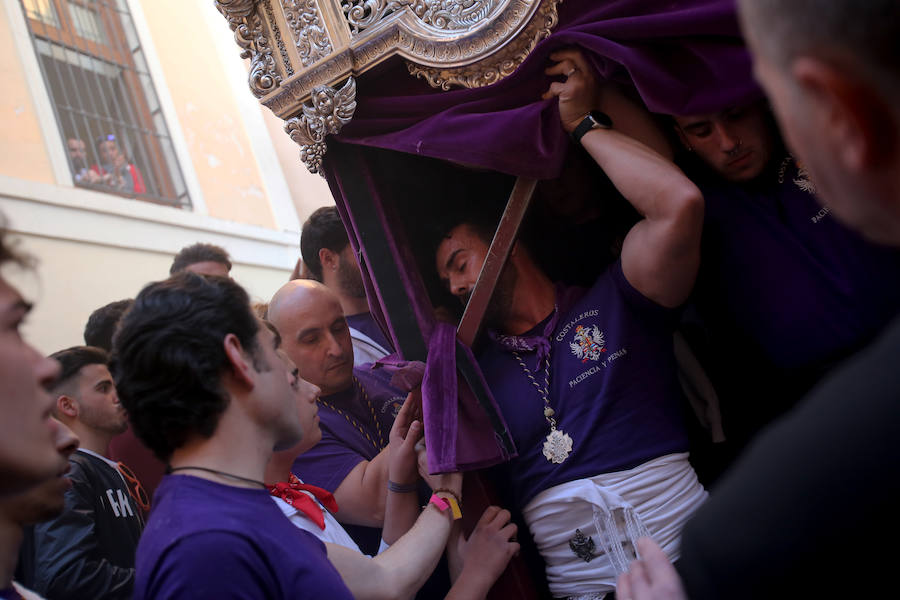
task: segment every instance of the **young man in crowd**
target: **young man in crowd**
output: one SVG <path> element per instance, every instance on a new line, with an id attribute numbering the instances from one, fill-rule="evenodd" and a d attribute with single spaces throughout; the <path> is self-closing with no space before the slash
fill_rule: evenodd
<path id="1" fill-rule="evenodd" d="M 133 429 L 129 427 L 126 431 L 114 437 L 109 444 L 109 457 L 118 462 L 120 461 L 129 466 L 143 486 L 147 496 L 152 499 L 155 490 L 164 473 L 165 467 L 141 441 L 136 438 Z M 134 303 L 134 299 L 124 299 L 107 304 L 91 313 L 84 330 L 85 345 L 98 347 L 110 352 L 112 348 L 112 339 L 121 318 Z"/>
<path id="2" fill-rule="evenodd" d="M 703 192 L 706 204 L 701 266 L 693 299 L 698 310 L 703 334 L 690 336 L 717 388 L 727 444 L 710 457 L 713 463 L 726 464 L 764 426 L 789 409 L 834 366 L 869 342 L 900 310 L 900 251 L 874 246 L 834 217 L 828 204 L 822 205 L 806 167 L 785 149 L 766 100 L 712 114 L 674 117 L 678 136 L 695 159 L 688 172 Z"/>
<path id="3" fill-rule="evenodd" d="M 900 467 L 898 395 L 900 375 L 896 367 L 900 346 L 900 323 L 895 319 L 872 344 L 829 374 L 793 411 L 763 432 L 718 484 L 711 499 L 685 527 L 679 570 L 682 581 L 649 540 L 641 541 L 643 557 L 620 582 L 617 596 L 634 600 L 665 599 L 824 597 L 846 590 L 856 597 L 880 597 L 895 585 L 896 552 L 890 545 L 900 532 L 896 507 L 900 501 L 900 486 L 895 475 Z M 767 91 L 788 143 L 808 170 L 831 214 L 873 242 L 900 247 L 900 67 L 895 49 L 900 30 L 900 6 L 894 0 L 875 0 L 862 4 L 845 0 L 812 1 L 741 0 L 740 10 L 746 36 L 754 54 L 756 75 Z"/>
<path id="4" fill-rule="evenodd" d="M 382 371 L 354 367 L 354 353 L 349 330 L 338 295 L 323 284 L 310 280 L 296 280 L 287 283 L 274 295 L 268 309 L 268 318 L 282 335 L 284 351 L 298 368 L 301 377 L 321 389 L 320 414 L 323 440 L 296 460 L 295 469 L 308 482 L 324 488 L 334 494 L 341 509 L 339 517 L 364 552 L 374 554 L 377 550 L 383 524 L 388 480 L 388 437 L 395 417 L 407 394 L 390 385 Z"/>
<path id="5" fill-rule="evenodd" d="M 198 242 L 192 245 L 182 248 L 174 258 L 169 270 L 170 275 L 183 271 L 189 271 L 203 275 L 229 276 L 232 265 L 229 255 L 226 250 L 216 245 Z"/>
<path id="6" fill-rule="evenodd" d="M 133 305 L 133 299 L 122 299 L 105 305 L 92 312 L 87 321 L 83 334 L 85 345 L 101 348 L 109 353 L 112 348 L 112 339 L 119 321 L 124 313 Z"/>
<path id="7" fill-rule="evenodd" d="M 303 225 L 301 236 L 302 261 L 307 268 L 311 278 L 325 285 L 337 295 L 349 327 L 354 353 L 354 361 L 356 365 L 374 362 L 392 352 L 392 346 L 371 314 L 356 254 L 349 242 L 346 230 L 335 206 L 318 208 Z"/>
<path id="8" fill-rule="evenodd" d="M 65 492 L 73 485 L 67 476 L 69 456 L 78 448 L 79 439 L 64 425 L 53 418 L 55 429 L 55 446 L 60 457 L 67 465 L 59 473 L 25 492 L 0 499 L 0 554 L 3 558 L 2 569 L 0 573 L 0 598 L 12 597 L 9 593 L 4 594 L 4 590 L 14 589 L 26 600 L 38 597 L 28 589 L 34 585 L 34 540 L 30 526 L 56 517 L 63 511 L 65 504 Z M 13 581 L 13 569 L 16 573 Z"/>
<path id="9" fill-rule="evenodd" d="M 22 338 L 20 328 L 31 308 L 18 291 L 0 274 L 0 383 L 4 384 L 0 398 L 0 408 L 4 416 L 0 423 L 0 496 L 20 492 L 57 474 L 61 468 L 59 455 L 54 448 L 55 427 L 51 419 L 53 400 L 46 388 L 54 381 L 59 372 L 59 363 L 41 355 Z M 0 266 L 25 265 L 28 261 L 16 253 L 10 245 L 5 228 L 0 227 Z"/>
<path id="10" fill-rule="evenodd" d="M 681 526 L 707 496 L 688 461 L 687 439 L 681 414 L 682 401 L 672 342 L 678 307 L 688 298 L 698 266 L 703 209 L 701 193 L 669 160 L 620 131 L 628 121 L 596 111 L 605 107 L 607 89 L 599 92 L 589 65 L 579 51 L 563 50 L 550 55 L 555 63 L 546 73 L 565 78 L 552 84 L 544 98 L 557 98 L 562 125 L 595 160 L 626 199 L 644 216 L 626 235 L 620 259 L 603 272 L 590 290 L 557 286 L 539 269 L 521 242 L 514 247 L 498 283 L 486 319 L 488 338 L 478 353 L 479 364 L 507 422 L 519 453 L 501 472 L 545 560 L 550 591 L 557 597 L 591 595 L 598 598 L 614 589 L 616 576 L 626 568 L 639 532 L 649 532 L 662 542 L 670 556 L 677 557 Z M 492 231 L 471 222 L 449 225 L 447 234 L 437 241 L 436 268 L 451 292 L 464 301 L 471 294 L 488 250 Z"/>
<path id="11" fill-rule="evenodd" d="M 69 458 L 71 487 L 66 493 L 65 509 L 57 518 L 34 526 L 34 589 L 53 599 L 94 597 L 115 598 L 130 598 L 134 582 L 135 552 L 145 519 L 139 501 L 132 497 L 141 493 L 140 485 L 128 469 L 108 459 L 106 455 L 110 440 L 127 428 L 127 420 L 108 369 L 108 355 L 103 349 L 79 346 L 57 352 L 51 356 L 61 364 L 62 371 L 52 390 L 56 398 L 55 416 L 79 437 L 79 449 Z"/>
<path id="12" fill-rule="evenodd" d="M 277 339 L 253 314 L 246 291 L 229 278 L 180 273 L 166 281 L 150 284 L 139 293 L 134 306 L 124 317 L 114 343 L 113 369 L 119 393 L 138 436 L 171 468 L 156 492 L 154 508 L 138 548 L 135 599 L 162 598 L 352 598 L 351 594 L 327 558 L 324 545 L 309 534 L 289 525 L 281 510 L 272 502 L 264 482 L 265 469 L 275 449 L 289 448 L 301 439 L 303 432 L 289 378 L 290 370 L 278 353 Z"/>

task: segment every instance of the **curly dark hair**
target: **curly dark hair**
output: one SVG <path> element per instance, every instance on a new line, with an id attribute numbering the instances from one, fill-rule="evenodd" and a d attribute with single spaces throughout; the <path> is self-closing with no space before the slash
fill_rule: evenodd
<path id="1" fill-rule="evenodd" d="M 136 434 L 161 460 L 167 461 L 173 452 L 194 436 L 211 437 L 215 432 L 220 416 L 228 408 L 229 398 L 221 383 L 223 374 L 230 368 L 223 341 L 227 334 L 234 334 L 249 353 L 257 370 L 265 370 L 269 365 L 262 364 L 258 344 L 259 321 L 252 311 L 246 290 L 229 278 L 199 275 L 183 271 L 164 281 L 149 284 L 138 295 L 132 308 L 125 315 L 113 340 L 111 367 L 120 401 L 127 410 Z"/>
<path id="2" fill-rule="evenodd" d="M 86 324 L 83 335 L 86 345 L 102 348 L 108 352 L 112 350 L 112 339 L 118 324 L 124 314 L 134 303 L 134 299 L 124 299 L 112 302 L 92 312 Z"/>
<path id="3" fill-rule="evenodd" d="M 191 265 L 202 262 L 214 262 L 226 265 L 230 272 L 232 265 L 228 252 L 219 246 L 205 243 L 195 243 L 195 244 L 182 248 L 174 258 L 173 262 L 170 268 L 170 276 L 184 270 Z"/>
<path id="4" fill-rule="evenodd" d="M 300 243 L 302 259 L 316 281 L 322 282 L 322 266 L 319 256 L 320 249 L 325 248 L 337 253 L 341 252 L 349 243 L 347 232 L 335 206 L 321 207 L 313 212 L 302 227 Z"/>

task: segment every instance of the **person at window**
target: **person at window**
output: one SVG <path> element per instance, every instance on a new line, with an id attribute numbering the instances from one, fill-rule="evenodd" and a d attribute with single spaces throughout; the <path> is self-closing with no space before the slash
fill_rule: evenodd
<path id="1" fill-rule="evenodd" d="M 89 167 L 85 142 L 81 139 L 76 137 L 70 137 L 67 141 L 67 148 L 74 179 L 76 183 L 91 184 L 103 183 L 104 177 Z"/>
<path id="2" fill-rule="evenodd" d="M 107 363 L 109 354 L 98 348 L 79 346 L 60 351 L 51 356 L 62 364 L 62 373 L 52 389 L 56 397 L 55 416 L 79 437 L 79 449 L 69 458 L 72 486 L 66 493 L 65 509 L 59 517 L 34 527 L 34 590 L 55 600 L 90 598 L 131 598 L 135 576 L 135 553 L 144 522 L 141 504 L 149 502 L 131 471 L 106 457 L 109 441 L 127 427 L 126 413 L 119 401 Z"/>
<path id="3" fill-rule="evenodd" d="M 121 192 L 129 194 L 142 194 L 147 192 L 142 175 L 137 166 L 128 162 L 119 146 L 115 135 L 108 134 L 97 139 L 96 144 L 97 152 L 101 163 L 93 165 L 91 169 L 102 176 L 109 176 L 106 184 Z"/>

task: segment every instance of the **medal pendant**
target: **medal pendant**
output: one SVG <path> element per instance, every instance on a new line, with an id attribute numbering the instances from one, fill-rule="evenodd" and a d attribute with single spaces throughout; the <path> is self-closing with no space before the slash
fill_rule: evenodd
<path id="1" fill-rule="evenodd" d="M 547 437 L 543 445 L 543 453 L 547 460 L 555 464 L 559 464 L 563 462 L 568 458 L 573 446 L 573 441 L 570 436 L 558 429 L 553 429 Z"/>

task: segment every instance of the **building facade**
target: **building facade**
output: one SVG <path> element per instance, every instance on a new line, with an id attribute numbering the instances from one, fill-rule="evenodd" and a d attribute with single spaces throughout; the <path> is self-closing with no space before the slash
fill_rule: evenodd
<path id="1" fill-rule="evenodd" d="M 82 342 L 82 330 L 90 312 L 109 302 L 134 296 L 146 283 L 165 278 L 174 253 L 198 240 L 223 246 L 235 262 L 232 275 L 257 300 L 267 300 L 288 277 L 299 255 L 299 227 L 310 211 L 333 202 L 324 180 L 307 172 L 299 159 L 299 149 L 283 130 L 283 123 L 258 103 L 247 87 L 247 65 L 236 56 L 240 51 L 212 1 L 150 0 L 0 0 L 0 74 L 5 88 L 0 100 L 0 205 L 8 229 L 20 238 L 20 248 L 38 260 L 36 271 L 4 273 L 37 302 L 26 328 L 28 337 L 45 353 Z"/>

